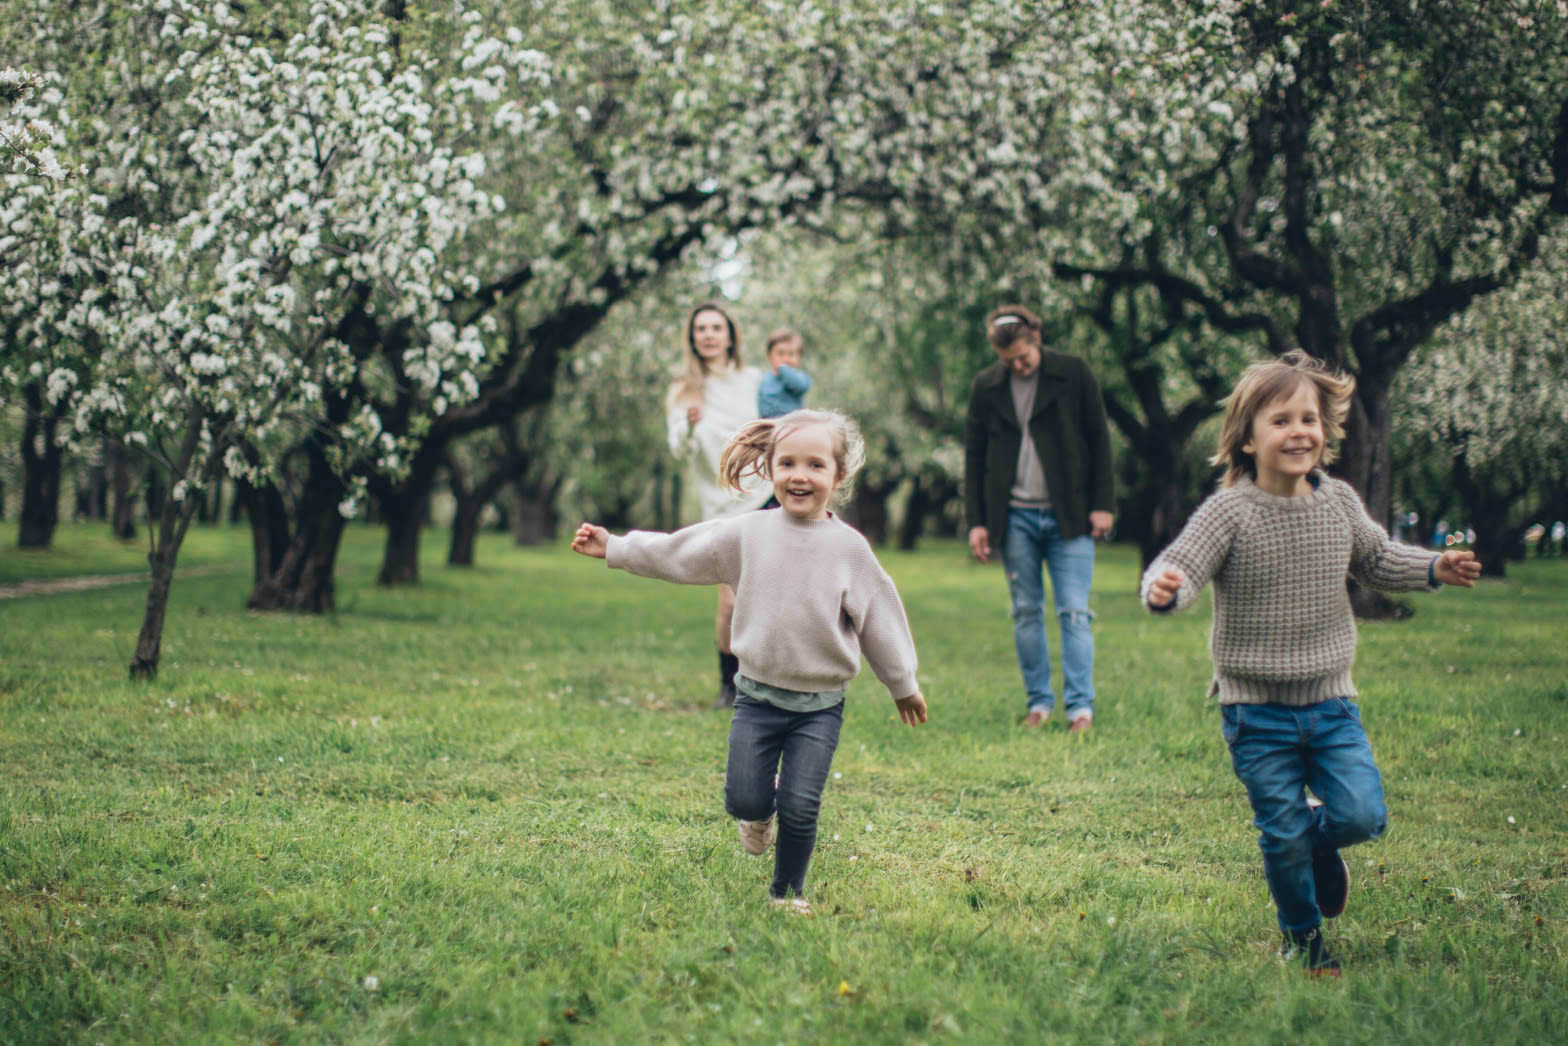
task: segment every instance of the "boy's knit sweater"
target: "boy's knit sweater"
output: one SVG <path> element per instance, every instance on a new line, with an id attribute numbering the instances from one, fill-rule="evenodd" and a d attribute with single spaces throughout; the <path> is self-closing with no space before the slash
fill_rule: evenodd
<path id="1" fill-rule="evenodd" d="M 1142 577 L 1141 596 L 1146 606 L 1151 580 L 1167 568 L 1177 568 L 1186 575 L 1173 603 L 1156 611 L 1188 608 L 1208 581 L 1214 584 L 1214 609 L 1211 645 L 1215 676 L 1209 692 L 1222 704 L 1277 703 L 1296 707 L 1356 694 L 1351 675 L 1358 633 L 1346 586 L 1347 576 L 1368 588 L 1391 592 L 1438 588 L 1430 572 L 1436 557 L 1429 551 L 1394 542 L 1369 516 L 1350 485 L 1313 470 L 1314 490 L 1297 498 L 1268 494 L 1247 478 L 1218 491 L 1201 504 L 1176 540 L 1158 556 Z"/>
<path id="2" fill-rule="evenodd" d="M 695 524 L 669 534 L 637 531 L 609 539 L 606 558 L 608 566 L 663 580 L 696 585 L 729 584 L 736 594 L 730 645 L 746 678 L 784 689 L 812 693 L 841 689 L 859 672 L 861 653 L 896 700 L 917 692 L 915 647 L 899 594 L 863 536 L 834 516 L 817 521 L 800 519 L 781 508 Z"/>

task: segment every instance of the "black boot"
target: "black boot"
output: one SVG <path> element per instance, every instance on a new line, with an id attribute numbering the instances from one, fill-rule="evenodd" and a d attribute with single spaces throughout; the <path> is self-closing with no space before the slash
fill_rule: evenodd
<path id="1" fill-rule="evenodd" d="M 1309 976 L 1316 978 L 1327 976 L 1337 978 L 1341 975 L 1340 964 L 1329 954 L 1319 927 L 1303 931 L 1289 931 L 1284 934 L 1284 942 L 1280 953 L 1282 960 L 1301 963 Z"/>
<path id="2" fill-rule="evenodd" d="M 739 666 L 738 658 L 730 653 L 719 652 L 719 671 L 721 682 L 720 688 L 712 706 L 715 709 L 733 708 L 737 692 L 733 681 Z"/>

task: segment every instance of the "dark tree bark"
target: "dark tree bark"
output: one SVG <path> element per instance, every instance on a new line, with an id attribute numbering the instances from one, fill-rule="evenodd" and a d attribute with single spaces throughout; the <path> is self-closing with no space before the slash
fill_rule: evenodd
<path id="1" fill-rule="evenodd" d="M 347 522 L 338 507 L 349 492 L 346 484 L 332 469 L 321 446 L 313 442 L 306 448 L 307 474 L 293 514 L 294 524 L 288 545 L 274 570 L 255 584 L 246 606 L 254 610 L 287 610 L 311 613 L 328 613 L 334 608 L 335 590 L 334 576 L 336 559 Z"/>
<path id="2" fill-rule="evenodd" d="M 61 487 L 62 453 L 54 440 L 63 412 L 63 407 L 46 404 L 42 386 L 31 382 L 23 388 L 24 417 L 20 451 L 23 464 L 23 490 L 19 519 L 18 548 L 49 548 L 58 522 L 58 510 Z"/>
<path id="3" fill-rule="evenodd" d="M 124 541 L 134 540 L 137 535 L 134 514 L 134 492 L 129 454 L 121 440 L 106 440 L 104 450 L 110 487 L 110 522 L 112 532 L 117 539 Z"/>
<path id="4" fill-rule="evenodd" d="M 143 622 L 129 670 L 131 678 L 150 680 L 158 673 L 169 594 L 180 549 L 189 526 L 199 509 L 200 497 L 194 493 L 182 501 L 171 497 L 161 499 L 161 509 L 149 552 L 150 578 Z M 203 426 L 201 416 L 196 416 L 191 422 L 176 458 L 168 464 L 176 475 L 189 476 L 199 447 Z M 208 459 L 196 485 L 204 487 L 221 472 L 222 449 L 222 445 Z"/>
<path id="5" fill-rule="evenodd" d="M 385 586 L 416 584 L 419 579 L 419 557 L 421 532 L 427 520 L 438 474 L 446 452 L 447 440 L 432 440 L 424 443 L 415 454 L 408 473 L 402 481 L 395 483 L 372 480 L 370 488 L 387 525 L 382 564 L 376 583 Z"/>
<path id="6" fill-rule="evenodd" d="M 253 559 L 253 588 L 258 587 L 280 568 L 290 545 L 290 517 L 281 492 L 277 486 L 269 483 L 258 487 L 243 480 L 236 480 L 235 508 L 242 506 L 249 519 L 252 539 Z"/>
<path id="7" fill-rule="evenodd" d="M 938 513 L 954 498 L 961 495 L 960 486 L 942 469 L 933 467 L 923 469 L 916 475 L 899 529 L 898 548 L 909 552 L 917 549 L 919 538 L 926 533 L 928 521 L 933 513 Z"/>
<path id="8" fill-rule="evenodd" d="M 106 469 L 103 463 L 89 465 L 84 477 L 79 477 L 75 497 L 74 520 L 102 520 L 106 518 L 106 511 L 108 482 Z"/>

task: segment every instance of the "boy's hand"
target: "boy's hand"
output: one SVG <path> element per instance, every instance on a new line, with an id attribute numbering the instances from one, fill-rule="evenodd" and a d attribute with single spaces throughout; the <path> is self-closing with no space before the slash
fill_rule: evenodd
<path id="1" fill-rule="evenodd" d="M 609 531 L 584 521 L 575 533 L 571 546 L 572 550 L 581 554 L 601 559 L 606 558 Z"/>
<path id="2" fill-rule="evenodd" d="M 1465 587 L 1472 587 L 1481 574 L 1482 566 L 1476 559 L 1473 552 L 1466 550 L 1448 550 L 1438 557 L 1433 569 L 1433 575 L 1441 584 Z"/>
<path id="3" fill-rule="evenodd" d="M 1182 584 L 1186 580 L 1184 572 L 1174 568 L 1166 568 L 1151 581 L 1147 597 L 1147 605 L 1154 609 L 1164 609 L 1169 607 L 1175 600 Z"/>
<path id="4" fill-rule="evenodd" d="M 913 694 L 895 701 L 900 717 L 905 724 L 912 727 L 925 723 L 927 719 L 927 708 L 925 700 L 921 692 L 917 690 Z"/>

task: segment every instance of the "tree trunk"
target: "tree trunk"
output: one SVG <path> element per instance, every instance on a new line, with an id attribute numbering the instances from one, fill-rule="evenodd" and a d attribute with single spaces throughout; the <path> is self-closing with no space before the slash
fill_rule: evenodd
<path id="1" fill-rule="evenodd" d="M 255 585 L 247 603 L 248 610 L 288 610 L 309 613 L 329 613 L 334 607 L 334 575 L 336 559 L 347 523 L 338 508 L 348 491 L 346 485 L 332 470 L 319 447 L 310 447 L 307 481 L 296 507 L 296 524 L 287 548 L 275 569 Z"/>
<path id="2" fill-rule="evenodd" d="M 515 471 L 522 463 L 516 455 L 506 454 L 496 461 L 490 473 L 471 487 L 457 462 L 449 457 L 447 463 L 449 486 L 455 503 L 448 557 L 448 566 L 473 567 L 475 560 L 475 550 L 482 514 L 506 483 L 515 479 Z"/>
<path id="3" fill-rule="evenodd" d="M 167 498 L 161 500 L 162 509 L 149 553 L 151 573 L 143 623 L 129 671 L 132 679 L 154 679 L 158 671 L 169 593 L 180 549 L 190 524 L 199 508 L 200 498 L 195 490 L 183 501 Z M 191 420 L 177 458 L 173 462 L 174 475 L 191 477 L 204 427 L 204 418 L 199 411 Z M 204 487 L 220 473 L 225 446 L 212 447 L 196 479 L 196 488 Z"/>
<path id="4" fill-rule="evenodd" d="M 919 538 L 926 532 L 927 521 L 933 511 L 940 511 L 958 492 L 957 485 L 944 474 L 933 473 L 916 476 L 900 527 L 898 545 L 901 550 L 912 551 L 917 548 Z"/>
<path id="5" fill-rule="evenodd" d="M 134 503 L 129 455 L 123 443 L 118 440 L 108 440 L 105 444 L 106 465 L 109 477 L 111 502 L 110 513 L 111 530 L 116 538 L 123 541 L 135 540 L 137 533 L 134 518 Z"/>
<path id="6" fill-rule="evenodd" d="M 243 505 L 250 522 L 253 552 L 253 587 L 258 587 L 279 569 L 287 553 L 290 543 L 290 522 L 281 492 L 271 483 L 258 487 L 242 480 L 236 480 L 235 508 Z"/>
<path id="7" fill-rule="evenodd" d="M 84 477 L 79 477 L 75 498 L 75 507 L 74 518 L 78 520 L 104 520 L 107 516 L 106 508 L 108 483 L 105 465 L 100 463 L 89 466 Z"/>
<path id="8" fill-rule="evenodd" d="M 378 585 L 387 586 L 418 584 L 419 576 L 419 558 L 421 531 L 428 519 L 430 503 L 438 472 L 446 453 L 445 440 L 423 444 L 415 454 L 407 476 L 399 483 L 371 481 L 374 501 L 380 508 L 386 527 L 383 561 L 377 581 Z"/>
<path id="9" fill-rule="evenodd" d="M 452 522 L 447 564 L 454 567 L 473 567 L 475 560 L 475 550 L 479 528 L 479 520 L 484 508 L 484 503 L 475 501 L 458 502 Z"/>
<path id="10" fill-rule="evenodd" d="M 1340 459 L 1333 469 L 1361 495 L 1370 517 L 1386 531 L 1390 528 L 1392 509 L 1390 411 L 1387 385 L 1358 376 Z M 1358 618 L 1373 620 L 1403 619 L 1411 615 L 1411 609 L 1383 593 L 1366 589 L 1352 582 L 1349 586 L 1353 611 Z"/>
<path id="11" fill-rule="evenodd" d="M 512 532 L 514 543 L 520 546 L 528 546 L 552 543 L 557 539 L 559 528 L 559 516 L 554 504 L 562 482 L 561 478 L 546 473 L 545 475 L 518 479 L 513 485 L 517 498 L 517 503 Z"/>
<path id="12" fill-rule="evenodd" d="M 890 496 L 897 486 L 897 481 L 872 482 L 863 478 L 857 478 L 851 503 L 845 513 L 846 522 L 860 530 L 872 545 L 882 546 L 887 543 L 891 523 L 888 502 Z"/>
<path id="13" fill-rule="evenodd" d="M 1455 489 L 1467 520 L 1475 532 L 1476 539 L 1472 549 L 1482 566 L 1482 575 L 1500 578 L 1506 576 L 1506 562 L 1522 544 L 1523 526 L 1509 524 L 1509 499 L 1494 497 L 1485 475 L 1472 471 L 1464 454 L 1459 452 L 1453 459 L 1452 473 Z"/>
<path id="14" fill-rule="evenodd" d="M 42 388 L 35 383 L 24 387 L 25 415 L 20 449 L 23 462 L 23 493 L 19 519 L 18 548 L 49 548 L 58 522 L 58 509 L 61 486 L 61 451 L 54 439 L 61 413 L 59 407 L 45 407 Z"/>
<path id="15" fill-rule="evenodd" d="M 166 499 L 153 549 L 148 553 L 151 573 L 142 626 L 129 671 L 132 679 L 152 680 L 157 674 L 161 653 L 161 637 L 163 633 L 172 578 L 185 532 L 195 513 L 199 498 L 192 497 L 183 502 Z"/>

